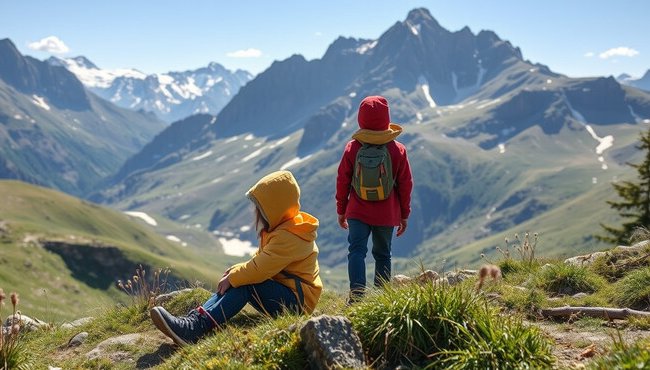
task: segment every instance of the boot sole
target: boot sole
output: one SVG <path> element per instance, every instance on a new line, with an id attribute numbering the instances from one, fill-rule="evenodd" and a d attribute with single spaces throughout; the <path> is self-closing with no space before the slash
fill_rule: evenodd
<path id="1" fill-rule="evenodd" d="M 160 313 L 158 311 L 156 306 L 150 310 L 150 316 L 155 326 L 162 332 L 169 337 L 178 345 L 182 347 L 187 345 L 187 343 L 175 334 L 168 325 L 167 323 Z"/>

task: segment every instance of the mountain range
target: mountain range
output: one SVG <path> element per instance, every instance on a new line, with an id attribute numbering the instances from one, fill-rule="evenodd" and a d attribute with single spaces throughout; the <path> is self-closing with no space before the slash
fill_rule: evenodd
<path id="1" fill-rule="evenodd" d="M 120 108 L 88 92 L 77 78 L 67 70 L 21 54 L 9 39 L 2 39 L 0 43 L 0 178 L 12 178 L 59 189 L 75 195 L 82 195 L 94 189 L 102 179 L 115 173 L 128 157 L 136 153 L 159 132 L 165 127 L 165 123 L 149 113 Z"/>
<path id="2" fill-rule="evenodd" d="M 642 77 L 638 78 L 633 77 L 628 74 L 621 74 L 616 78 L 620 83 L 639 88 L 646 91 L 650 91 L 650 68 Z"/>
<path id="3" fill-rule="evenodd" d="M 83 56 L 63 59 L 52 57 L 46 61 L 51 65 L 65 67 L 76 76 L 90 91 L 120 107 L 151 112 L 164 121 L 171 122 L 199 113 L 217 114 L 239 90 L 244 85 L 252 79 L 252 74 L 242 70 L 231 71 L 216 62 L 209 63 L 207 67 L 181 72 L 170 72 L 162 74 L 148 74 L 132 69 L 105 70 L 100 68 Z"/>
<path id="4" fill-rule="evenodd" d="M 95 193 L 91 199 L 122 209 L 150 212 L 234 238 L 256 241 L 250 228 L 251 206 L 242 194 L 256 179 L 273 170 L 291 169 L 302 186 L 303 208 L 320 218 L 319 242 L 323 264 L 334 266 L 346 262 L 346 233 L 337 227 L 334 203 L 334 186 L 337 166 L 344 146 L 356 129 L 356 109 L 363 96 L 380 94 L 388 98 L 392 120 L 405 126 L 399 139 L 407 146 L 415 181 L 409 231 L 394 241 L 394 254 L 399 257 L 466 264 L 479 261 L 481 253 L 492 254 L 506 236 L 526 231 L 539 232 L 546 244 L 542 253 L 561 255 L 603 247 L 592 236 L 599 231 L 599 223 L 617 220 L 604 201 L 613 197 L 610 182 L 634 175 L 626 163 L 638 160 L 640 155 L 635 146 L 639 133 L 650 120 L 650 94 L 610 78 L 570 78 L 523 59 L 522 51 L 490 30 L 474 33 L 467 27 L 455 32 L 444 29 L 426 9 L 413 9 L 404 21 L 397 22 L 375 40 L 338 37 L 320 59 L 308 60 L 298 54 L 276 62 L 245 85 L 217 115 L 198 114 L 172 124 L 134 156 L 110 179 L 108 187 Z"/>
<path id="5" fill-rule="evenodd" d="M 572 79 L 524 59 L 522 51 L 490 30 L 475 33 L 467 27 L 454 32 L 444 29 L 426 9 L 413 9 L 403 21 L 397 22 L 375 40 L 338 37 L 320 59 L 308 60 L 298 54 L 277 62 L 248 82 L 243 73 L 239 90 L 216 115 L 199 111 L 167 125 L 150 112 L 120 108 L 90 91 L 99 85 L 114 98 L 117 86 L 130 86 L 117 95 L 142 103 L 151 92 L 176 91 L 190 81 L 217 81 L 218 64 L 194 71 L 147 76 L 137 71 L 102 71 L 86 58 L 37 60 L 20 54 L 10 40 L 0 40 L 0 176 L 48 186 L 123 210 L 146 212 L 189 227 L 209 230 L 224 243 L 241 240 L 256 243 L 250 226 L 251 206 L 242 194 L 260 177 L 274 170 L 290 168 L 302 186 L 302 207 L 322 220 L 318 238 L 325 267 L 345 263 L 347 234 L 337 226 L 333 199 L 336 171 L 343 147 L 357 128 L 356 109 L 363 96 L 381 94 L 389 99 L 392 121 L 402 124 L 405 132 L 399 138 L 408 149 L 415 182 L 409 231 L 394 241 L 394 254 L 405 264 L 417 259 L 465 264 L 479 261 L 481 253 L 490 255 L 506 236 L 527 231 L 538 232 L 547 244 L 543 254 L 573 254 L 603 247 L 592 236 L 599 231 L 599 223 L 617 222 L 617 216 L 604 202 L 614 197 L 610 183 L 635 175 L 626 163 L 638 161 L 641 155 L 635 147 L 639 134 L 650 121 L 650 93 L 608 77 Z M 166 89 L 161 88 L 165 76 L 174 77 Z M 153 84 L 143 89 L 133 87 L 148 80 Z"/>

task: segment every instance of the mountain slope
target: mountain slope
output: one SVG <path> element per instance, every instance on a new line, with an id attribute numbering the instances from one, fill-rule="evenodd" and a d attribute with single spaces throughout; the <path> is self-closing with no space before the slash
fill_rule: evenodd
<path id="1" fill-rule="evenodd" d="M 103 178 L 117 170 L 129 156 L 137 151 L 164 127 L 164 123 L 149 114 L 121 109 L 87 92 L 81 83 L 66 69 L 53 66 L 29 57 L 23 57 L 8 39 L 0 41 L 0 178 L 15 178 L 60 189 L 73 194 L 83 194 L 92 189 Z"/>
<path id="2" fill-rule="evenodd" d="M 181 72 L 171 72 L 164 74 L 146 74 L 136 70 L 105 70 L 101 69 L 84 57 L 65 59 L 51 58 L 47 61 L 52 65 L 62 66 L 74 73 L 89 90 L 101 97 L 121 107 L 136 110 L 143 110 L 152 112 L 161 119 L 170 122 L 185 118 L 193 114 L 202 113 L 217 114 L 237 93 L 242 86 L 252 79 L 252 75 L 246 71 L 238 70 L 233 72 L 216 63 L 210 63 L 207 67 Z"/>
<path id="3" fill-rule="evenodd" d="M 459 263 L 474 259 L 472 243 L 494 235 L 503 235 L 528 222 L 555 233 L 554 240 L 564 240 L 569 232 L 573 241 L 582 240 L 581 250 L 603 247 L 590 237 L 598 231 L 599 217 L 610 217 L 604 199 L 592 219 L 569 231 L 563 224 L 568 220 L 547 217 L 568 202 L 581 209 L 591 209 L 594 198 L 579 196 L 632 173 L 625 163 L 636 158 L 635 143 L 644 123 L 650 123 L 650 94 L 606 78 L 573 79 L 550 71 L 547 67 L 524 60 L 521 51 L 489 30 L 474 34 L 467 28 L 452 33 L 441 27 L 426 9 L 415 9 L 375 40 L 336 39 L 322 59 L 307 61 L 298 55 L 275 63 L 245 86 L 217 118 L 197 115 L 177 143 L 170 140 L 182 126 L 179 122 L 148 145 L 148 150 L 132 157 L 111 188 L 103 190 L 103 200 L 119 208 L 152 211 L 176 220 L 185 215 L 187 224 L 199 224 L 217 234 L 254 241 L 254 232 L 244 228 L 250 217 L 250 204 L 242 195 L 260 176 L 277 169 L 291 169 L 302 186 L 303 208 L 320 218 L 319 244 L 323 263 L 330 266 L 345 262 L 347 234 L 337 226 L 334 205 L 334 182 L 342 148 L 357 128 L 356 109 L 364 95 L 382 94 L 390 101 L 392 121 L 402 124 L 405 130 L 400 139 L 407 147 L 414 176 L 413 210 L 407 233 L 394 241 L 393 255 L 408 258 L 449 256 Z"/>
<path id="4" fill-rule="evenodd" d="M 90 310 L 114 300 L 125 301 L 128 296 L 119 292 L 115 285 L 118 279 L 125 281 L 131 278 L 140 265 L 146 269 L 149 278 L 153 278 L 153 271 L 160 268 L 170 268 L 169 283 L 172 287 L 187 285 L 196 281 L 210 281 L 234 259 L 224 257 L 214 241 L 211 252 L 191 244 L 184 246 L 157 233 L 154 227 L 142 224 L 122 213 L 51 190 L 20 182 L 3 180 L 0 184 L 0 242 L 2 249 L 0 280 L 5 291 L 14 290 L 21 292 L 21 306 L 37 317 L 49 320 L 71 319 L 90 314 Z M 45 295 L 48 301 L 47 305 L 42 304 Z"/>

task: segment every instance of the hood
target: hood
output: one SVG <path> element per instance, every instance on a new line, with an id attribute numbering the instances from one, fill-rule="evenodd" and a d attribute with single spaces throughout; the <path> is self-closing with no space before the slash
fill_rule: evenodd
<path id="1" fill-rule="evenodd" d="M 300 214 L 300 189 L 296 180 L 291 172 L 287 171 L 276 171 L 265 176 L 249 189 L 246 195 L 257 207 L 261 212 L 262 215 L 269 224 L 270 230 L 274 230 L 277 226 L 286 221 L 292 219 Z"/>
<path id="2" fill-rule="evenodd" d="M 378 131 L 364 128 L 357 130 L 351 137 L 363 143 L 372 144 L 378 145 L 385 144 L 393 140 L 402 133 L 402 127 L 399 125 L 394 123 L 390 123 L 389 128 L 385 130 Z"/>

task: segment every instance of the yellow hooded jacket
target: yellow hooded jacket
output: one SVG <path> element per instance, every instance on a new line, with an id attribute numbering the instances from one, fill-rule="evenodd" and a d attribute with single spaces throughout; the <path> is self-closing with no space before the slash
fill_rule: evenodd
<path id="1" fill-rule="evenodd" d="M 322 283 L 319 275 L 318 248 L 315 242 L 319 223 L 318 219 L 308 213 L 300 211 L 300 187 L 290 171 L 276 171 L 259 180 L 246 194 L 255 204 L 269 224 L 269 232 L 262 231 L 259 248 L 250 260 L 233 266 L 229 273 L 229 281 L 233 287 L 258 283 L 271 279 L 292 289 L 300 303 L 295 280 L 280 273 L 284 272 L 300 277 L 304 298 L 304 312 L 312 313 L 321 295 Z"/>

